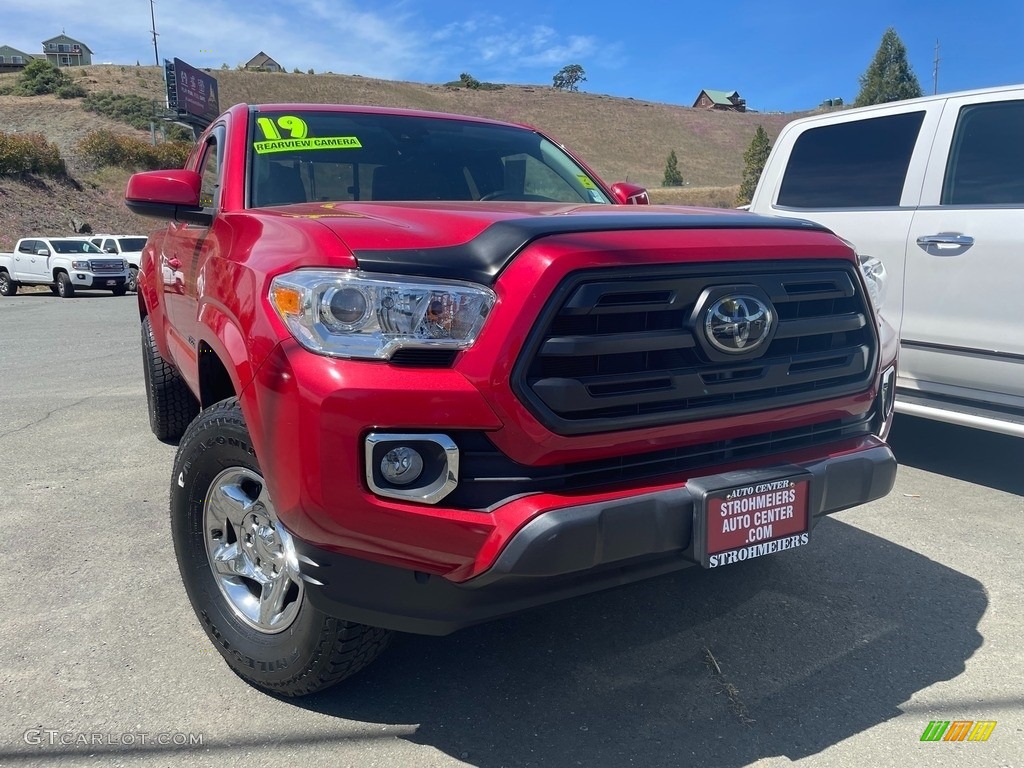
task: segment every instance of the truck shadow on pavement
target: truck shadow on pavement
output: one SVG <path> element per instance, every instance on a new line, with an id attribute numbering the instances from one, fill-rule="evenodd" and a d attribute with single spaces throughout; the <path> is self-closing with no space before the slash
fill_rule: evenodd
<path id="1" fill-rule="evenodd" d="M 636 585 L 554 605 L 440 638 L 400 636 L 385 657 L 338 689 L 293 703 L 320 713 L 365 722 L 419 725 L 411 739 L 476 766 L 747 765 L 761 758 L 783 755 L 793 760 L 809 756 L 900 714 L 899 706 L 919 690 L 959 675 L 982 641 L 977 626 L 988 605 L 982 584 L 916 553 L 833 519 L 818 524 L 808 548 L 711 571 L 690 570 Z M 923 720 L 907 733 L 908 744 L 916 741 L 926 724 Z"/>
<path id="2" fill-rule="evenodd" d="M 999 490 L 1024 496 L 1024 439 L 910 416 L 897 415 L 889 438 L 889 442 L 900 464 L 951 477 Z"/>

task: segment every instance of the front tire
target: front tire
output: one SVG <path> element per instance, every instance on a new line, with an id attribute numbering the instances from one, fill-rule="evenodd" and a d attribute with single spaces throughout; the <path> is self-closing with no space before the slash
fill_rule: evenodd
<path id="1" fill-rule="evenodd" d="M 18 289 L 18 283 L 15 282 L 5 270 L 0 270 L 0 296 L 12 296 L 16 294 Z"/>
<path id="2" fill-rule="evenodd" d="M 75 287 L 67 273 L 61 271 L 57 276 L 57 295 L 63 299 L 68 299 L 74 297 L 75 293 Z"/>
<path id="3" fill-rule="evenodd" d="M 128 279 L 126 283 L 126 291 L 137 292 L 138 288 L 138 279 L 139 269 L 136 267 L 130 267 Z"/>
<path id="4" fill-rule="evenodd" d="M 161 441 L 173 442 L 181 438 L 189 424 L 199 412 L 199 404 L 178 371 L 164 360 L 157 349 L 149 316 L 143 319 L 141 326 L 143 364 L 150 426 L 155 436 Z"/>
<path id="5" fill-rule="evenodd" d="M 175 460 L 171 488 L 171 526 L 178 564 L 188 597 L 206 633 L 233 671 L 255 687 L 282 696 L 301 696 L 323 690 L 358 672 L 380 655 L 390 640 L 392 632 L 338 619 L 316 609 L 308 602 L 291 538 L 278 521 L 237 398 L 231 398 L 204 410 L 185 432 Z"/>

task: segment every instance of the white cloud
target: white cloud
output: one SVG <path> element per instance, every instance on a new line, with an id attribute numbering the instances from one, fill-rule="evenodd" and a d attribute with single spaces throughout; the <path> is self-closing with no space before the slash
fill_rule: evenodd
<path id="1" fill-rule="evenodd" d="M 262 50 L 286 67 L 395 79 L 430 81 L 453 79 L 458 72 L 470 71 L 481 77 L 501 76 L 509 81 L 537 76 L 533 70 L 583 61 L 598 50 L 598 41 L 590 36 L 566 35 L 545 24 L 518 23 L 491 13 L 453 20 L 438 18 L 438 10 L 400 1 L 370 6 L 350 0 L 310 0 L 293 6 L 243 5 L 227 0 L 158 0 L 155 7 L 160 59 L 177 57 L 197 67 L 236 66 Z M 147 0 L 49 0 L 45 3 L 23 4 L 5 13 L 5 28 L 19 30 L 18 38 L 2 41 L 33 53 L 43 40 L 60 33 L 61 27 L 94 50 L 94 60 L 128 64 L 153 62 L 150 10 Z"/>

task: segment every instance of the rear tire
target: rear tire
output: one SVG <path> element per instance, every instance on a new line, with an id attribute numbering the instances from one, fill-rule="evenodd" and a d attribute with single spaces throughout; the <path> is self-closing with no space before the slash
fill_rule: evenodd
<path id="1" fill-rule="evenodd" d="M 0 296 L 12 296 L 16 294 L 18 289 L 18 283 L 13 280 L 7 272 L 6 270 L 0 270 Z"/>
<path id="2" fill-rule="evenodd" d="M 279 524 L 237 398 L 233 397 L 205 409 L 189 426 L 175 458 L 170 497 L 171 530 L 181 577 L 193 609 L 211 641 L 237 676 L 258 688 L 280 696 L 301 696 L 321 691 L 358 672 L 384 652 L 392 632 L 335 618 L 313 607 L 307 598 L 290 534 Z"/>
<path id="3" fill-rule="evenodd" d="M 75 287 L 67 273 L 61 271 L 57 276 L 57 295 L 64 299 L 72 298 L 75 294 Z"/>
<path id="4" fill-rule="evenodd" d="M 150 424 L 152 431 L 160 441 L 173 442 L 181 438 L 189 424 L 199 412 L 199 404 L 178 372 L 162 358 L 156 346 L 150 320 L 147 316 L 142 322 L 141 332 L 144 375 Z"/>

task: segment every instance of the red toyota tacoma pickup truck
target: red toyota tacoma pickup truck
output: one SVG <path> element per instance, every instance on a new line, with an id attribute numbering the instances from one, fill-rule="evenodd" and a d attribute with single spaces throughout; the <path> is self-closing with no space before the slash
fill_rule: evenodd
<path id="1" fill-rule="evenodd" d="M 376 658 L 394 631 L 439 634 L 538 605 L 696 565 L 715 568 L 807 544 L 820 517 L 886 495 L 894 482 L 896 465 L 885 439 L 892 414 L 896 343 L 871 304 L 883 271 L 861 263 L 847 244 L 816 224 L 736 212 L 649 206 L 640 186 L 605 183 L 577 157 L 535 129 L 476 118 L 364 107 L 239 104 L 224 113 L 203 134 L 184 169 L 135 174 L 125 200 L 135 212 L 168 219 L 143 251 L 138 282 L 150 425 L 161 440 L 180 441 L 171 481 L 171 530 L 184 586 L 204 629 L 233 670 L 257 687 L 283 695 L 303 695 L 336 683 Z"/>

